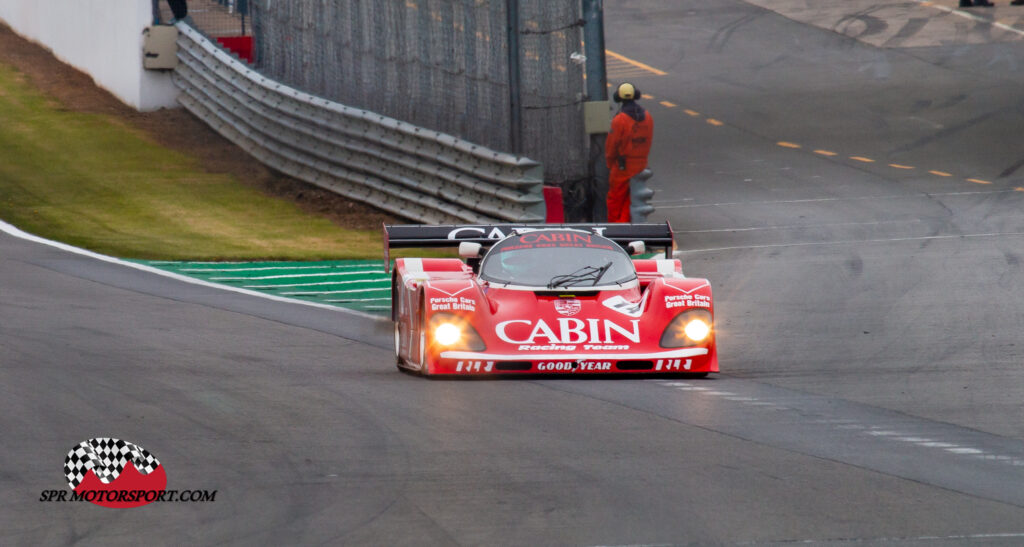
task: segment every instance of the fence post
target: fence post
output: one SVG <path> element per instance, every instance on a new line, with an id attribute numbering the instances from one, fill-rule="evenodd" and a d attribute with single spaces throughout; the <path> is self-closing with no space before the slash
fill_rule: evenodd
<path id="1" fill-rule="evenodd" d="M 517 155 L 522 154 L 522 127 L 521 94 L 520 86 L 521 76 L 519 42 L 520 25 L 519 16 L 519 0 L 506 0 L 507 18 L 507 33 L 509 72 L 510 113 L 510 136 L 511 152 Z"/>
<path id="2" fill-rule="evenodd" d="M 607 81 L 603 19 L 603 0 L 582 0 L 582 12 L 584 23 L 584 44 L 586 60 L 586 85 L 588 101 L 607 101 Z M 589 204 L 587 210 L 581 211 L 583 218 L 575 218 L 571 220 L 602 222 L 607 220 L 607 198 L 609 173 L 605 161 L 605 151 L 606 133 L 592 133 L 590 137 L 590 170 L 591 183 L 584 186 L 585 197 L 584 204 Z"/>

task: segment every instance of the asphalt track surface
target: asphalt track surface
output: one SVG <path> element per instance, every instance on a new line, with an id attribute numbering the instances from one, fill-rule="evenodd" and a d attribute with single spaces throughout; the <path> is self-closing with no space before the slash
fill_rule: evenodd
<path id="1" fill-rule="evenodd" d="M 630 77 L 651 94 L 657 129 L 654 158 L 659 212 L 678 229 L 685 272 L 714 282 L 723 373 L 713 380 L 604 380 L 426 381 L 394 370 L 388 327 L 340 312 L 219 291 L 0 235 L 0 492 L 0 542 L 7 544 L 119 543 L 356 544 L 831 544 L 1020 545 L 1024 540 L 1024 367 L 1022 355 L 1024 223 L 1020 139 L 1024 44 L 1002 36 L 922 47 L 882 47 L 741 2 L 644 1 L 607 2 L 608 48 L 666 73 Z M 141 444 L 163 462 L 171 488 L 217 489 L 214 504 L 159 504 L 128 510 L 39 502 L 40 490 L 64 488 L 62 460 L 69 449 L 89 437 L 114 436 Z M 896 32 L 907 45 L 920 24 Z M 915 11 L 899 20 L 949 16 Z"/>

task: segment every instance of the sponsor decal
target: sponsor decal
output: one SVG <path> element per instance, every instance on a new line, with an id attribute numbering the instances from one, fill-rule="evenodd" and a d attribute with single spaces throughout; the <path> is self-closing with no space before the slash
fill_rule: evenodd
<path id="1" fill-rule="evenodd" d="M 672 285 L 666 284 L 666 288 L 675 290 L 683 294 L 665 296 L 665 305 L 667 309 L 682 307 L 690 307 L 711 308 L 711 296 L 700 294 L 693 294 L 698 290 L 710 286 L 706 283 L 697 287 L 687 290 L 676 287 Z"/>
<path id="2" fill-rule="evenodd" d="M 566 231 L 562 232 L 555 231 L 553 232 L 536 232 L 524 234 L 520 238 L 521 242 L 527 244 L 535 244 L 548 243 L 555 244 L 559 243 L 578 244 L 587 244 L 592 243 L 592 234 Z"/>
<path id="3" fill-rule="evenodd" d="M 474 283 L 470 281 L 467 285 L 452 292 L 436 286 L 431 285 L 431 289 L 447 296 L 444 297 L 430 297 L 429 302 L 431 311 L 464 311 L 475 312 L 476 300 L 472 298 L 457 296 L 461 293 L 474 287 Z"/>
<path id="4" fill-rule="evenodd" d="M 155 502 L 215 502 L 216 491 L 196 490 L 167 490 L 167 476 L 159 460 L 140 445 L 119 439 L 102 437 L 83 441 L 69 451 L 65 459 L 64 470 L 70 490 L 43 490 L 40 497 L 41 502 L 79 502 L 84 501 L 108 508 L 130 508 L 143 506 Z"/>
<path id="5" fill-rule="evenodd" d="M 430 297 L 429 302 L 431 311 L 462 311 L 475 312 L 476 301 L 471 298 L 451 296 L 453 297 Z"/>
<path id="6" fill-rule="evenodd" d="M 692 365 L 692 359 L 658 359 L 655 364 L 655 371 L 671 371 L 690 370 Z"/>
<path id="7" fill-rule="evenodd" d="M 539 230 L 538 228 L 526 226 L 517 226 L 509 227 L 509 232 L 505 233 L 499 227 L 488 227 L 463 226 L 453 229 L 447 234 L 447 239 L 452 240 L 457 240 L 461 238 L 478 239 L 482 237 L 486 239 L 497 240 L 503 239 L 509 235 L 527 233 Z M 602 235 L 606 227 L 602 226 L 594 226 L 590 229 L 595 234 Z"/>
<path id="8" fill-rule="evenodd" d="M 456 365 L 456 372 L 492 372 L 494 365 L 494 361 L 458 361 Z"/>
<path id="9" fill-rule="evenodd" d="M 452 230 L 447 234 L 447 239 L 452 240 L 456 240 L 460 238 L 471 238 L 475 239 L 482 236 L 488 239 L 496 240 L 503 239 L 508 236 L 498 228 L 494 226 L 488 234 L 485 227 L 460 227 Z M 517 228 L 513 228 L 515 231 Z"/>
<path id="10" fill-rule="evenodd" d="M 536 369 L 541 372 L 583 372 L 610 371 L 612 363 L 609 361 L 553 361 L 549 362 L 539 362 Z"/>
<path id="11" fill-rule="evenodd" d="M 536 344 L 540 343 L 553 344 L 621 344 L 627 340 L 634 343 L 640 343 L 639 320 L 630 320 L 628 327 L 611 320 L 591 318 L 586 320 L 574 318 L 559 318 L 555 329 L 541 318 L 536 321 L 525 319 L 502 321 L 495 326 L 495 332 L 499 339 L 511 344 Z"/>
<path id="12" fill-rule="evenodd" d="M 665 305 L 667 309 L 682 307 L 692 307 L 711 308 L 711 298 L 706 295 L 696 294 L 694 295 L 666 295 L 665 300 Z"/>
<path id="13" fill-rule="evenodd" d="M 557 344 L 537 345 L 522 344 L 517 347 L 519 351 L 573 351 L 578 347 L 575 345 L 561 345 Z"/>
<path id="14" fill-rule="evenodd" d="M 632 317 L 639 317 L 642 315 L 643 305 L 643 300 L 640 302 L 630 302 L 620 295 L 602 301 L 603 305 L 619 313 Z"/>
<path id="15" fill-rule="evenodd" d="M 573 298 L 564 298 L 553 301 L 555 309 L 559 314 L 567 316 L 574 316 L 581 310 L 582 306 L 580 300 Z"/>

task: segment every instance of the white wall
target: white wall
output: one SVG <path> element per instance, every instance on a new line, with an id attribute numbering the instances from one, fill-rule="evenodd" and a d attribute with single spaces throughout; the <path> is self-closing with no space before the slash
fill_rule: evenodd
<path id="1" fill-rule="evenodd" d="M 97 85 L 106 89 L 127 104 L 144 111 L 177 106 L 176 99 L 178 92 L 171 82 L 169 71 L 145 71 L 142 66 L 143 30 L 152 23 L 152 0 L 0 0 L 0 18 L 17 33 L 51 50 L 57 58 L 92 76 Z"/>

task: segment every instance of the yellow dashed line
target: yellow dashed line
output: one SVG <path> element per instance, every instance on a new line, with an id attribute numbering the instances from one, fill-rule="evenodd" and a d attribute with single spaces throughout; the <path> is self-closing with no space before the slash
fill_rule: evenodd
<path id="1" fill-rule="evenodd" d="M 1017 187 L 1013 190 L 1020 192 L 1024 192 L 1024 187 Z"/>
<path id="2" fill-rule="evenodd" d="M 640 77 L 649 75 L 649 73 L 633 69 L 626 71 L 621 71 L 610 69 L 608 72 L 608 77 L 614 80 L 623 81 L 629 81 L 636 77 Z"/>
<path id="3" fill-rule="evenodd" d="M 618 72 L 640 74 L 651 74 L 648 70 L 636 67 L 629 64 L 612 60 L 607 66 L 607 71 L 610 73 Z"/>
<path id="4" fill-rule="evenodd" d="M 787 141 L 779 141 L 775 144 L 781 147 L 793 149 L 801 149 L 803 145 Z M 816 154 L 828 157 L 838 156 L 838 153 L 829 150 L 821 149 L 816 149 L 812 152 Z M 864 163 L 876 163 L 874 159 L 862 156 L 849 156 L 849 159 Z M 894 163 L 890 163 L 889 166 L 896 169 L 907 170 L 914 170 L 915 166 Z M 950 173 L 937 170 L 929 170 L 928 173 L 942 177 L 949 177 L 954 176 Z M 703 115 L 700 112 L 687 108 L 681 110 L 686 114 L 692 117 L 699 117 Z M 706 123 L 713 126 L 723 126 L 724 122 L 718 120 L 713 118 L 706 118 Z M 966 181 L 977 184 L 992 184 L 992 182 L 986 180 L 974 178 L 967 178 Z M 669 108 L 676 108 L 678 105 L 669 101 L 660 101 L 660 104 Z M 1024 187 L 1017 187 L 1013 190 L 1020 192 L 1024 192 Z M 610 55 L 618 57 L 616 53 L 608 52 Z M 648 96 L 649 99 L 654 99 L 654 96 Z"/>
<path id="5" fill-rule="evenodd" d="M 660 76 L 666 75 L 667 73 L 658 69 L 654 68 L 611 51 L 606 49 L 606 55 L 610 56 L 621 61 L 628 63 L 636 67 L 643 69 Z"/>

